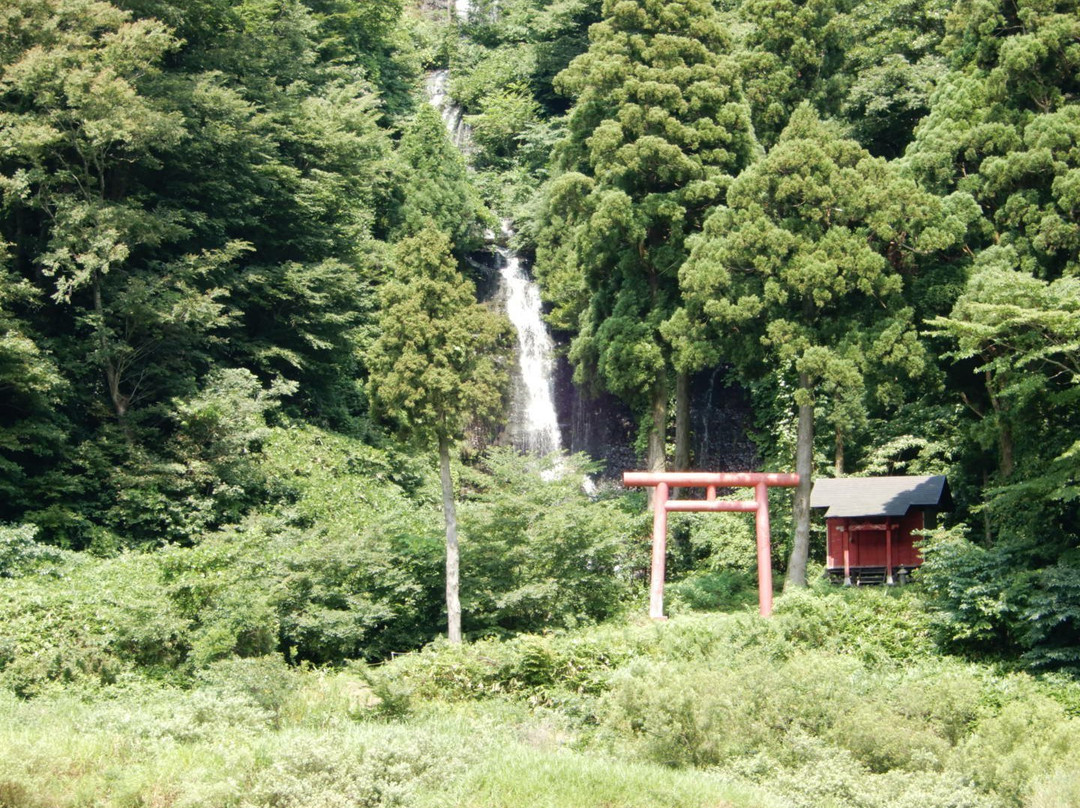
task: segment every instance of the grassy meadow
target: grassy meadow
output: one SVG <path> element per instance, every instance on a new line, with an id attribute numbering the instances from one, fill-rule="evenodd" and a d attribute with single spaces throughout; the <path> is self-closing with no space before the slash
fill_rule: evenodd
<path id="1" fill-rule="evenodd" d="M 290 667 L 278 656 L 217 661 L 179 682 L 123 671 L 110 684 L 56 683 L 27 698 L 0 690 L 0 807 L 17 808 L 84 806 L 471 806 L 478 808 L 614 806 L 778 806 L 896 808 L 1067 808 L 1080 805 L 1080 684 L 1068 678 L 1040 677 L 943 656 L 936 652 L 927 615 L 914 587 L 906 591 L 821 589 L 781 596 L 773 619 L 761 619 L 748 608 L 726 613 L 685 613 L 658 625 L 633 616 L 585 629 L 452 646 L 441 642 L 377 666 Z"/>

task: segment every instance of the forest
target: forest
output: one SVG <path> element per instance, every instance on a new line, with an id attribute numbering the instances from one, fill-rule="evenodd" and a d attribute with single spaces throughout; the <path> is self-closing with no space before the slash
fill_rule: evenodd
<path id="1" fill-rule="evenodd" d="M 1076 808 L 1080 802 L 1080 4 L 1074 0 L 113 0 L 0 0 L 0 808 L 59 806 L 878 806 Z M 645 493 L 620 487 L 618 457 L 650 470 L 702 469 L 702 379 L 719 379 L 746 417 L 730 427 L 750 450 L 719 462 L 801 475 L 798 490 L 771 495 L 777 614 L 756 616 L 754 526 L 740 514 L 680 514 L 670 522 L 668 622 L 646 622 L 651 517 Z M 824 576 L 825 527 L 808 506 L 815 478 L 946 474 L 954 507 L 919 539 L 924 563 L 905 587 L 833 587 Z M 520 451 L 509 435 L 518 344 L 497 292 L 499 253 L 513 250 L 538 287 L 556 355 L 581 400 L 602 402 L 626 427 L 610 454 Z M 431 104 L 438 80 L 454 106 Z"/>

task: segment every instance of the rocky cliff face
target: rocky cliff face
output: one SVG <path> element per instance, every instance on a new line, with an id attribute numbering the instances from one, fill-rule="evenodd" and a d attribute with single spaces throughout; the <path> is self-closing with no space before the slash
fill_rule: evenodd
<path id="1" fill-rule="evenodd" d="M 601 477 L 618 479 L 624 471 L 643 467 L 644 457 L 633 448 L 637 432 L 636 418 L 628 407 L 610 394 L 588 397 L 572 382 L 572 370 L 564 357 L 556 362 L 555 395 L 564 446 L 569 452 L 583 452 L 605 464 Z M 691 449 L 694 469 L 713 471 L 753 470 L 759 467 L 760 457 L 748 434 L 752 424 L 752 411 L 745 391 L 729 382 L 726 369 L 720 368 L 695 375 L 691 381 Z"/>

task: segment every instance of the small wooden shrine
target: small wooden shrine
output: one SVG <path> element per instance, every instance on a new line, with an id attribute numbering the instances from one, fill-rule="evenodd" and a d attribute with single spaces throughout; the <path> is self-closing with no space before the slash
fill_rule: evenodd
<path id="1" fill-rule="evenodd" d="M 922 557 L 914 544 L 920 537 L 912 535 L 914 531 L 936 527 L 937 512 L 951 508 L 951 497 L 944 475 L 858 478 L 817 479 L 811 493 L 811 508 L 825 508 L 827 535 L 827 571 L 834 580 L 842 580 L 846 585 L 903 582 L 910 571 L 922 564 Z"/>

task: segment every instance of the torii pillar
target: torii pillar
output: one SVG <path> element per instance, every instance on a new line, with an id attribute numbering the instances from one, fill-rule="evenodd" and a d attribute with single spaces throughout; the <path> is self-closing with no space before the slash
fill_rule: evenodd
<path id="1" fill-rule="evenodd" d="M 655 487 L 653 525 L 650 602 L 650 618 L 665 620 L 663 608 L 666 556 L 667 513 L 672 511 L 683 512 L 752 512 L 756 514 L 756 530 L 759 596 L 759 608 L 761 616 L 770 616 L 772 609 L 771 541 L 767 493 L 769 486 L 795 487 L 799 483 L 798 474 L 782 473 L 637 472 L 624 472 L 623 481 L 625 486 Z M 752 487 L 755 492 L 754 500 L 717 500 L 716 489 L 725 487 Z M 705 487 L 706 500 L 671 500 L 668 495 L 672 487 Z"/>

